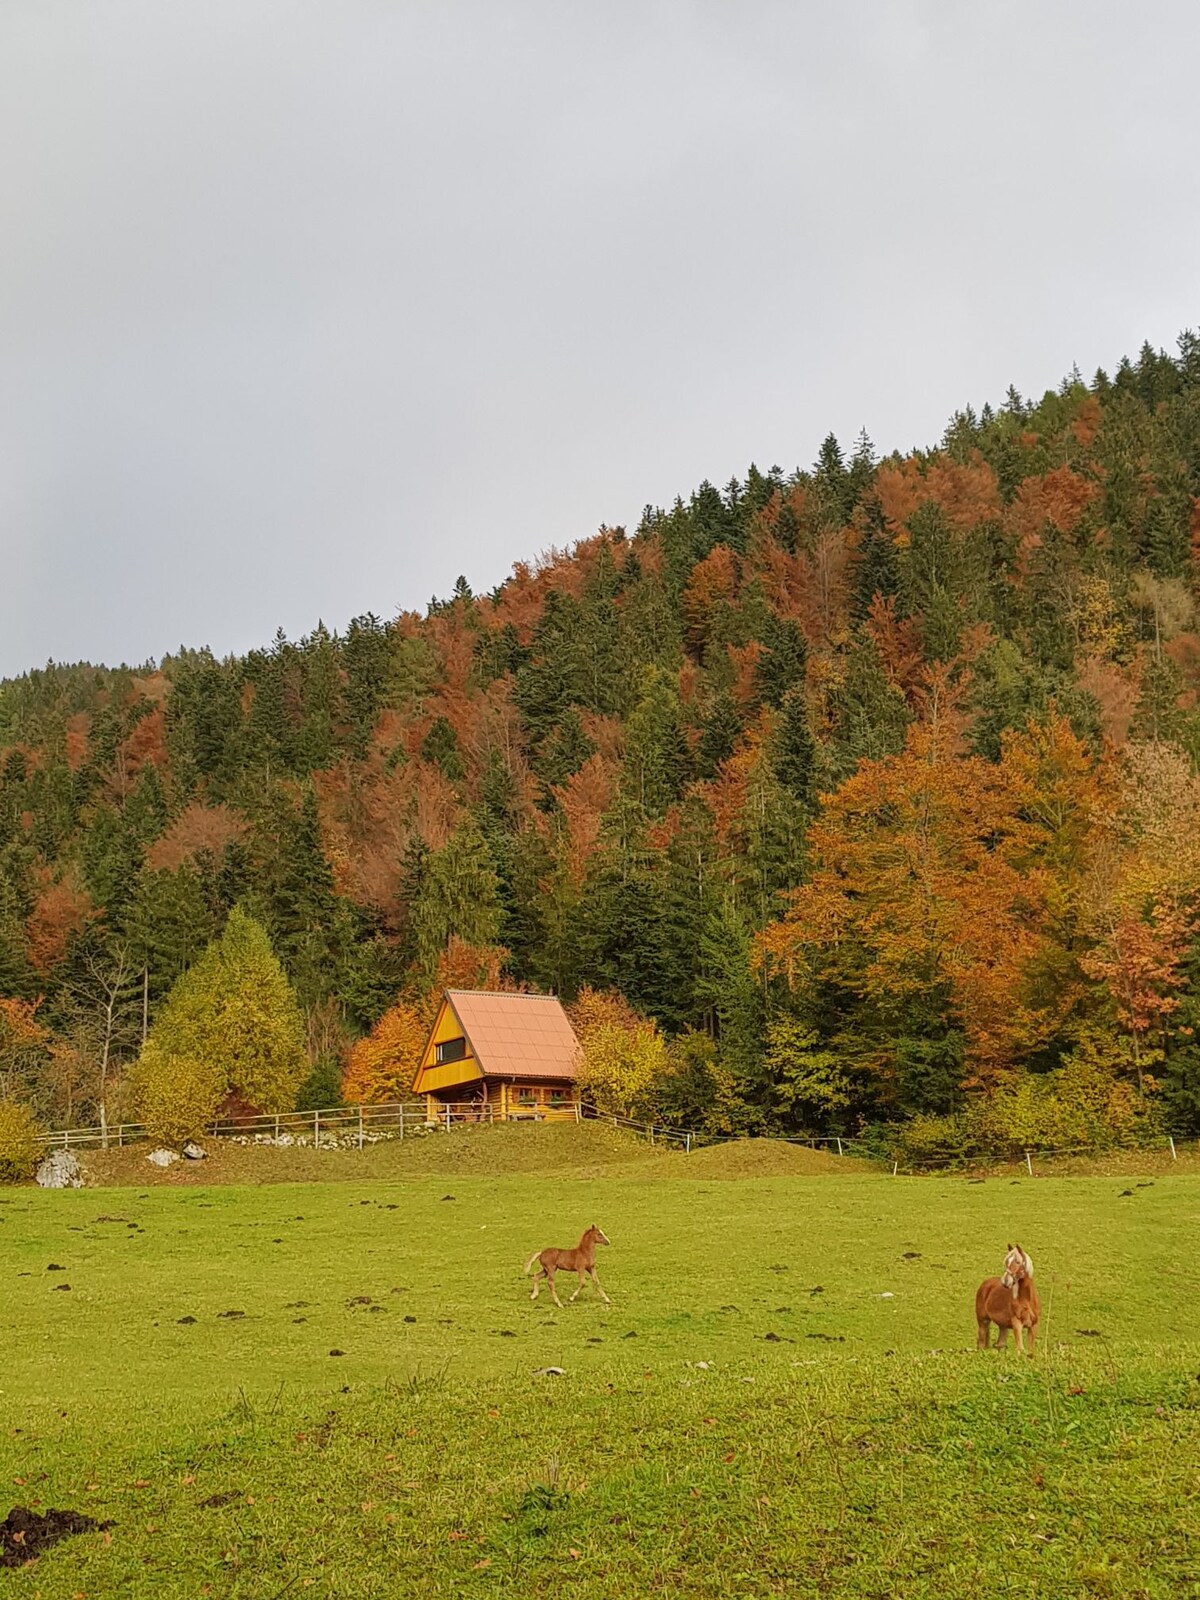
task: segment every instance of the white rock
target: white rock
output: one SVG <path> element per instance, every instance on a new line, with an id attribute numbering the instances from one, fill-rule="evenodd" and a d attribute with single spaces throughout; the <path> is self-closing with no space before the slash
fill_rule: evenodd
<path id="1" fill-rule="evenodd" d="M 51 1152 L 39 1165 L 36 1172 L 36 1182 L 43 1187 L 52 1188 L 83 1187 L 82 1169 L 78 1159 L 73 1152 L 66 1149 L 59 1149 Z"/>
<path id="2" fill-rule="evenodd" d="M 188 1141 L 183 1145 L 182 1154 L 185 1159 L 192 1160 L 202 1160 L 207 1159 L 207 1151 L 195 1141 Z"/>
<path id="3" fill-rule="evenodd" d="M 164 1168 L 180 1160 L 179 1153 L 163 1148 L 159 1148 L 149 1153 L 146 1159 L 152 1164 Z"/>

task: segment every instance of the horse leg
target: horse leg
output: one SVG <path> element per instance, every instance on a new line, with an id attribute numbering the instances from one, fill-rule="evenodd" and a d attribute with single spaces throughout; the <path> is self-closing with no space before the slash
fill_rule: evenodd
<path id="1" fill-rule="evenodd" d="M 541 1279 L 544 1273 L 544 1269 L 539 1265 L 533 1276 L 533 1283 L 531 1295 L 531 1300 L 536 1301 L 539 1291 Z"/>
<path id="2" fill-rule="evenodd" d="M 990 1336 L 990 1321 L 986 1317 L 978 1319 L 977 1349 L 985 1349 L 989 1348 Z"/>
<path id="3" fill-rule="evenodd" d="M 573 1303 L 586 1282 L 586 1274 L 583 1268 L 577 1268 L 578 1283 L 577 1288 L 569 1298 L 569 1303 Z"/>
<path id="4" fill-rule="evenodd" d="M 1009 1326 L 1005 1324 L 997 1324 L 998 1331 L 996 1349 L 1005 1349 L 1007 1345 Z"/>
<path id="5" fill-rule="evenodd" d="M 555 1268 L 547 1268 L 546 1273 L 551 1294 L 555 1305 L 562 1309 L 562 1303 L 558 1297 L 555 1285 Z"/>
<path id="6" fill-rule="evenodd" d="M 1014 1330 L 1018 1353 L 1023 1355 L 1025 1352 L 1023 1332 L 1023 1325 L 1019 1320 L 1014 1322 Z"/>
<path id="7" fill-rule="evenodd" d="M 590 1275 L 594 1284 L 601 1296 L 605 1304 L 611 1304 L 609 1298 L 601 1285 L 594 1267 L 590 1269 Z"/>

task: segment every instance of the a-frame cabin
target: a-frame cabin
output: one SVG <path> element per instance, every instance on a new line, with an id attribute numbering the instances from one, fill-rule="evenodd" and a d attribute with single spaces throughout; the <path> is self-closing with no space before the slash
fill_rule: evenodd
<path id="1" fill-rule="evenodd" d="M 417 1070 L 413 1092 L 425 1095 L 430 1120 L 440 1119 L 449 1105 L 455 1112 L 485 1120 L 577 1120 L 580 1113 L 577 1081 L 578 1041 L 558 998 L 531 994 L 446 990 Z"/>

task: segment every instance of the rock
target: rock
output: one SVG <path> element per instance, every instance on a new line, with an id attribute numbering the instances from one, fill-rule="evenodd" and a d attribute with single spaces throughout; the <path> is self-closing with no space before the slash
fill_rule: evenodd
<path id="1" fill-rule="evenodd" d="M 59 1149 L 51 1152 L 38 1166 L 35 1179 L 39 1186 L 50 1188 L 83 1187 L 83 1171 L 77 1156 L 69 1150 Z"/>
<path id="2" fill-rule="evenodd" d="M 207 1159 L 207 1151 L 197 1143 L 190 1140 L 183 1145 L 182 1152 L 183 1157 L 188 1160 L 202 1160 Z"/>
<path id="3" fill-rule="evenodd" d="M 146 1158 L 149 1162 L 161 1168 L 165 1168 L 179 1160 L 180 1156 L 176 1152 L 163 1148 L 150 1152 Z"/>

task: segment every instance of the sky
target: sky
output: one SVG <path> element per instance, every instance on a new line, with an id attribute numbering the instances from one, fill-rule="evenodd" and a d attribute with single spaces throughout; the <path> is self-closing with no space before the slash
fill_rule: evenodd
<path id="1" fill-rule="evenodd" d="M 864 426 L 880 452 L 936 444 L 954 409 L 1054 387 L 1075 363 L 1085 375 L 1200 323 L 1199 95 L 1200 7 L 1190 0 L 1012 0 L 1000 6 L 941 0 L 363 0 L 2 0 L 0 31 L 0 675 L 58 660 L 142 664 L 186 643 L 227 655 L 371 611 L 385 618 L 448 593 L 460 573 L 482 591 L 531 558 L 747 469 L 809 465 L 831 429 L 848 447 Z"/>

